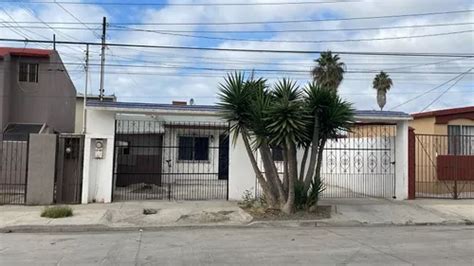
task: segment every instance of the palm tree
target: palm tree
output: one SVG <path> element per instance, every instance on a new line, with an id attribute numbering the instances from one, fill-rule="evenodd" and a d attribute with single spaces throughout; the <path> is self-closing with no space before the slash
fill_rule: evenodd
<path id="1" fill-rule="evenodd" d="M 389 91 L 393 84 L 391 79 L 388 74 L 387 74 L 383 71 L 380 72 L 380 73 L 376 75 L 373 81 L 373 88 L 377 90 L 377 102 L 381 110 L 382 110 L 386 103 L 386 93 Z"/>
<path id="2" fill-rule="evenodd" d="M 341 59 L 337 54 L 333 55 L 331 51 L 321 53 L 319 58 L 314 61 L 318 64 L 312 69 L 313 80 L 320 86 L 327 89 L 337 92 L 338 87 L 342 81 L 345 70 L 345 63 L 338 61 Z"/>

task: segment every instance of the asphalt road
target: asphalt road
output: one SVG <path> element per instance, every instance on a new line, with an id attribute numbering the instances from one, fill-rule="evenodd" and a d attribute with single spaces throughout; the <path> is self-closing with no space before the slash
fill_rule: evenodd
<path id="1" fill-rule="evenodd" d="M 438 226 L 404 227 L 299 228 L 210 229 L 188 229 L 146 232 L 127 232 L 32 234 L 14 233 L 0 235 L 0 265 L 85 265 L 90 264 L 113 265 L 289 265 L 345 265 L 350 264 L 368 265 L 474 265 L 474 226 L 458 227 Z"/>

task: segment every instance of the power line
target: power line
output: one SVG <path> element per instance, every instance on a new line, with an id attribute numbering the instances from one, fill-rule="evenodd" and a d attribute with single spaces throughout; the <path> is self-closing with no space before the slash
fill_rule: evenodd
<path id="1" fill-rule="evenodd" d="M 431 89 L 428 90 L 406 101 L 391 108 L 390 110 L 392 110 L 406 104 L 415 100 L 426 95 L 426 94 L 431 92 L 445 85 L 454 80 L 458 79 L 458 78 L 463 76 L 470 72 L 472 69 L 471 67 L 470 69 L 440 84 Z"/>
<path id="2" fill-rule="evenodd" d="M 113 6 L 173 6 L 177 7 L 182 6 L 182 7 L 203 6 L 275 6 L 298 5 L 304 5 L 327 4 L 338 4 L 356 2 L 363 2 L 363 0 L 336 0 L 314 1 L 305 1 L 283 2 L 270 2 L 248 3 L 231 2 L 225 3 L 167 3 L 145 2 L 140 2 L 136 3 L 132 2 L 106 2 L 90 1 L 84 2 L 62 1 L 40 1 L 34 1 L 22 2 L 20 3 L 37 4 L 50 4 L 59 3 L 67 5 L 90 5 Z M 19 1 L 6 0 L 0 2 L 9 3 L 18 3 Z"/>
<path id="3" fill-rule="evenodd" d="M 243 33 L 247 34 L 258 33 L 287 33 L 310 32 L 328 32 L 351 31 L 368 31 L 385 30 L 396 29 L 419 28 L 451 27 L 452 26 L 463 26 L 474 25 L 474 22 L 461 22 L 457 23 L 447 23 L 429 24 L 407 25 L 397 26 L 375 27 L 349 28 L 309 29 L 293 29 L 271 30 L 202 30 L 198 29 L 194 30 L 186 30 L 164 29 L 142 29 L 123 26 L 110 26 L 109 31 L 139 31 L 150 30 L 171 33 L 210 33 L 214 34 L 227 33 Z M 29 25 L 27 26 L 19 26 L 15 28 L 42 29 L 48 28 L 54 30 L 89 30 L 88 28 L 76 27 L 46 27 Z"/>
<path id="4" fill-rule="evenodd" d="M 424 111 L 437 101 L 452 88 L 461 80 L 465 77 L 467 73 L 471 71 L 474 68 L 471 68 L 461 76 L 450 86 L 445 90 L 437 97 L 421 110 L 420 112 L 422 112 Z"/>
<path id="5" fill-rule="evenodd" d="M 89 30 L 97 37 L 100 37 L 94 30 L 89 27 L 84 23 L 77 17 L 71 12 L 60 4 L 59 2 L 55 1 L 51 3 L 56 3 L 61 9 L 67 13 L 77 21 L 81 24 L 83 25 Z"/>
<path id="6" fill-rule="evenodd" d="M 145 32 L 149 32 L 158 34 L 175 36 L 195 38 L 217 40 L 248 42 L 278 43 L 332 43 L 355 42 L 380 41 L 393 40 L 405 39 L 420 38 L 430 37 L 451 35 L 467 33 L 474 32 L 474 30 L 468 30 L 447 32 L 428 34 L 417 35 L 401 36 L 392 37 L 374 38 L 349 39 L 329 40 L 291 40 L 271 39 L 273 40 L 253 39 L 232 38 L 224 37 L 217 37 L 196 35 L 164 32 L 151 30 L 139 30 Z"/>
<path id="7" fill-rule="evenodd" d="M 253 68 L 229 68 L 205 67 L 184 65 L 168 64 L 170 63 L 160 64 L 147 64 L 143 65 L 131 64 L 116 64 L 108 63 L 104 66 L 111 67 L 141 68 L 174 69 L 185 69 L 192 70 L 215 71 L 222 71 L 226 72 L 237 71 L 251 72 L 249 71 L 262 72 L 289 73 L 293 73 L 309 75 L 310 71 L 305 70 L 291 69 L 285 69 Z M 404 74 L 427 75 L 445 75 L 458 74 L 461 72 L 445 71 L 393 71 L 389 74 Z M 355 70 L 346 70 L 345 73 L 350 74 L 372 74 L 380 72 L 378 70 L 353 69 Z M 83 65 L 83 62 L 45 62 L 44 65 Z M 89 67 L 98 67 L 102 65 L 99 63 L 89 63 Z M 153 73 L 148 71 L 142 74 L 149 74 Z"/>
<path id="8" fill-rule="evenodd" d="M 263 21 L 247 21 L 225 22 L 153 22 L 155 23 L 147 22 L 121 22 L 109 23 L 109 26 L 124 25 L 157 25 L 161 26 L 168 25 L 178 26 L 203 25 L 211 26 L 213 25 L 217 26 L 222 25 L 242 25 L 265 24 L 275 24 L 298 23 L 324 22 L 341 21 L 364 20 L 409 17 L 431 16 L 436 15 L 443 15 L 454 14 L 469 13 L 474 12 L 471 8 L 467 10 L 441 11 L 437 12 L 415 13 L 405 14 L 401 14 L 378 16 L 353 17 L 341 18 L 308 19 L 296 20 L 285 20 Z M 101 23 L 93 22 L 73 23 L 75 22 L 48 22 L 48 24 L 55 25 L 53 24 L 66 25 L 82 24 L 93 25 L 101 25 Z M 18 23 L 27 24 L 38 23 L 36 22 L 23 21 Z"/>
<path id="9" fill-rule="evenodd" d="M 319 54 L 325 51 L 319 50 L 283 50 L 261 49 L 251 49 L 229 48 L 203 47 L 188 46 L 154 45 L 135 44 L 117 43 L 107 43 L 107 47 L 128 47 L 139 48 L 162 49 L 191 50 L 211 51 L 228 52 L 264 53 L 294 54 Z M 465 54 L 459 53 L 418 53 L 396 52 L 378 52 L 334 51 L 332 52 L 337 54 L 354 55 L 386 56 L 417 57 L 465 57 L 469 58 L 474 57 L 474 54 L 469 53 Z M 8 42 L 31 43 L 54 43 L 49 40 L 16 39 L 0 38 L 0 41 Z M 103 45 L 101 43 L 93 42 L 62 41 L 56 41 L 57 44 L 74 45 L 85 45 L 87 44 L 97 46 Z"/>

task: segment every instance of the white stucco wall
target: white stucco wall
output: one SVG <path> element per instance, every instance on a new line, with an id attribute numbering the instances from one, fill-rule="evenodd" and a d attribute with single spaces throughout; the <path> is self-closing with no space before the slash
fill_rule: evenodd
<path id="1" fill-rule="evenodd" d="M 111 203 L 113 172 L 113 157 L 115 118 L 115 113 L 106 111 L 88 110 L 87 117 L 87 129 L 85 138 L 83 176 L 82 203 L 96 202 Z M 103 159 L 95 159 L 95 146 L 98 139 L 104 142 L 104 155 Z"/>

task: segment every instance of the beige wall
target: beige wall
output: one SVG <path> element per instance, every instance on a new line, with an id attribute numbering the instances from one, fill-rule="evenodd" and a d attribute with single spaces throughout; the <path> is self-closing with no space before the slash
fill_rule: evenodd
<path id="1" fill-rule="evenodd" d="M 80 98 L 78 97 L 76 98 L 75 115 L 75 125 L 74 132 L 77 133 L 82 133 L 83 121 L 83 115 L 84 105 L 83 107 L 84 102 L 84 98 Z"/>
<path id="2" fill-rule="evenodd" d="M 461 125 L 474 126 L 474 121 L 469 119 L 457 119 L 451 120 L 446 124 L 435 124 L 435 117 L 427 117 L 425 118 L 415 118 L 414 120 L 410 121 L 409 125 L 415 129 L 415 133 L 420 134 L 427 134 L 448 135 L 448 125 Z"/>
<path id="3" fill-rule="evenodd" d="M 415 129 L 415 133 L 420 134 L 434 134 L 435 130 L 434 131 L 435 122 L 435 118 L 433 117 L 427 117 L 425 118 L 416 118 L 413 120 L 409 122 L 409 126 L 414 128 Z"/>

